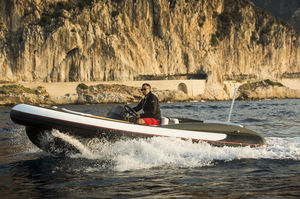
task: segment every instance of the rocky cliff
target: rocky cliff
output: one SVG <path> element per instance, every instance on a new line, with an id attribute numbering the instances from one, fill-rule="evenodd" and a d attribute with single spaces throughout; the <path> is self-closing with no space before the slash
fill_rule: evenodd
<path id="1" fill-rule="evenodd" d="M 223 97 L 229 94 L 223 86 L 223 80 L 274 79 L 285 77 L 300 78 L 300 38 L 298 33 L 286 24 L 255 6 L 247 0 L 193 0 L 189 1 L 179 0 L 110 0 L 59 0 L 0 0 L 0 81 L 41 81 L 46 82 L 128 80 L 141 79 L 148 77 L 165 78 L 182 76 L 186 77 L 207 78 L 207 84 L 206 95 Z"/>
<path id="2" fill-rule="evenodd" d="M 268 11 L 273 15 L 281 18 L 290 24 L 298 31 L 300 31 L 300 1 L 298 0 L 252 0 L 255 4 L 263 9 Z"/>

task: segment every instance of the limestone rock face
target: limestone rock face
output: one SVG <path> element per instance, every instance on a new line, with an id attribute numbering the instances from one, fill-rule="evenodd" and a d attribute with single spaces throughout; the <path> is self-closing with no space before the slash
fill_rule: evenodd
<path id="1" fill-rule="evenodd" d="M 78 101 L 78 103 L 84 103 L 82 104 L 88 103 L 92 104 L 105 103 L 120 103 L 133 102 L 137 102 L 142 99 L 142 96 L 138 88 L 125 86 L 126 85 L 120 85 L 114 84 L 110 85 L 98 84 L 98 85 L 87 87 L 89 88 L 83 89 L 77 87 Z"/>
<path id="2" fill-rule="evenodd" d="M 0 0 L 0 81 L 30 81 L 57 82 L 80 81 L 106 81 L 111 80 L 120 81 L 133 80 L 146 75 L 162 76 L 184 74 L 205 74 L 207 78 L 206 94 L 210 96 L 224 96 L 228 95 L 223 87 L 223 81 L 227 79 L 235 80 L 277 78 L 293 76 L 299 78 L 300 70 L 300 38 L 298 33 L 288 26 L 283 24 L 275 18 L 255 6 L 247 0 L 211 0 L 207 1 L 161 0 L 127 0 L 95 1 L 71 0 L 48 0 L 44 1 L 36 0 Z"/>
<path id="3" fill-rule="evenodd" d="M 254 89 L 256 90 L 248 91 L 239 91 L 237 97 L 239 99 L 244 100 L 248 100 L 267 99 L 278 99 L 299 98 L 300 94 L 300 90 L 297 90 L 284 87 L 274 86 L 270 86 L 266 87 L 261 87 Z"/>
<path id="4" fill-rule="evenodd" d="M 141 93 L 139 88 L 135 87 L 128 86 L 115 84 L 109 85 L 101 84 L 96 85 L 87 87 L 89 88 L 83 89 L 77 87 L 77 91 L 78 97 L 76 103 L 88 104 L 109 103 L 138 103 L 143 97 L 142 93 Z M 160 102 L 168 102 L 194 100 L 194 98 L 192 98 L 181 91 L 159 90 L 152 89 L 153 93 L 157 96 Z"/>

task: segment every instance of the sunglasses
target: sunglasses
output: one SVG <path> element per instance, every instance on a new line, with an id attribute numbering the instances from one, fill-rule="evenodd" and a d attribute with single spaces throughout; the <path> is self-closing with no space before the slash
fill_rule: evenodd
<path id="1" fill-rule="evenodd" d="M 142 88 L 141 91 L 144 91 L 148 89 L 149 88 Z"/>

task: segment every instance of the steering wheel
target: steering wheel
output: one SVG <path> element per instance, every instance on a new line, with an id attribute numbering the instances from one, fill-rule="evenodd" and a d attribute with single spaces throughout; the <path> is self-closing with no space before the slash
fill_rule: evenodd
<path id="1" fill-rule="evenodd" d="M 127 105 L 124 105 L 124 108 L 125 110 L 129 115 L 134 117 L 137 118 L 138 114 L 134 109 Z"/>

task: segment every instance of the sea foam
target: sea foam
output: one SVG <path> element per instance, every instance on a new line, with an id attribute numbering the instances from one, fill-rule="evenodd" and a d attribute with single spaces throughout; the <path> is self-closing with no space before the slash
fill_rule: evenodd
<path id="1" fill-rule="evenodd" d="M 215 161 L 230 161 L 238 159 L 285 159 L 300 160 L 300 137 L 291 137 L 287 138 L 271 137 L 266 137 L 267 145 L 260 147 L 214 147 L 205 142 L 195 143 L 174 138 L 155 137 L 146 139 L 134 139 L 122 140 L 115 142 L 110 142 L 95 138 L 87 140 L 80 140 L 76 138 L 60 132 L 56 130 L 52 130 L 52 135 L 59 138 L 77 148 L 80 153 L 68 155 L 72 158 L 79 158 L 89 160 L 95 160 L 112 162 L 110 166 L 112 170 L 120 171 L 146 169 L 157 167 L 193 167 L 214 166 Z M 39 152 L 41 151 L 27 141 L 25 150 L 30 153 Z M 21 137 L 21 132 L 25 129 L 19 129 L 16 134 L 19 138 L 25 139 L 24 133 Z"/>
<path id="2" fill-rule="evenodd" d="M 110 161 L 114 162 L 113 170 L 121 171 L 142 169 L 146 169 L 156 167 L 194 167 L 213 166 L 215 161 L 219 160 L 226 161 L 230 161 L 238 159 L 287 159 L 300 160 L 300 137 L 296 138 L 277 138 L 273 137 L 267 138 L 268 145 L 254 148 L 246 147 L 215 147 L 203 142 L 195 143 L 174 138 L 170 138 L 154 137 L 155 138 L 143 139 L 139 139 L 123 140 L 112 143 L 104 141 L 97 141 L 93 140 L 93 144 L 89 144 L 83 147 L 88 147 L 89 153 L 84 153 L 74 156 L 89 159 L 96 159 Z"/>

